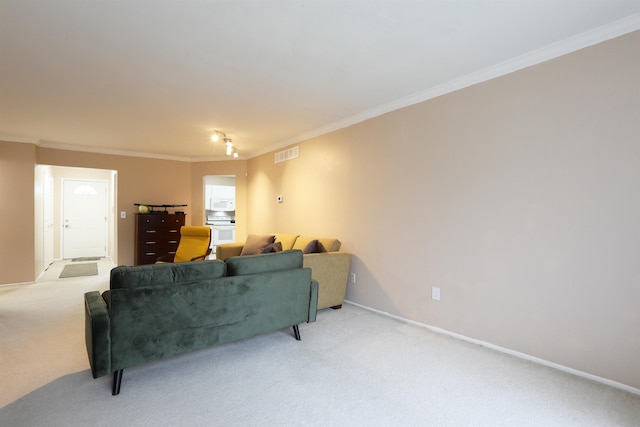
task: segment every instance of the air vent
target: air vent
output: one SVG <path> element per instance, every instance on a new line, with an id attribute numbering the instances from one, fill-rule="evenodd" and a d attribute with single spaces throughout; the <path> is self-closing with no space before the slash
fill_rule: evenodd
<path id="1" fill-rule="evenodd" d="M 279 152 L 275 154 L 275 163 L 278 163 L 294 159 L 299 157 L 299 146 L 296 146 L 291 148 L 284 151 Z"/>

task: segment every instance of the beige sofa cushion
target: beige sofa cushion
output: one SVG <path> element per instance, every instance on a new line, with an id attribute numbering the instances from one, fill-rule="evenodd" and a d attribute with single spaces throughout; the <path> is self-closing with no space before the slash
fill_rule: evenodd
<path id="1" fill-rule="evenodd" d="M 283 251 L 284 250 L 289 250 L 293 249 L 294 243 L 298 237 L 298 235 L 296 234 L 275 234 L 275 242 L 281 242 Z"/>
<path id="2" fill-rule="evenodd" d="M 322 238 L 303 236 L 298 236 L 293 245 L 292 249 L 304 250 L 307 245 L 313 240 L 318 240 L 323 245 L 327 252 L 332 252 L 339 251 L 341 243 L 338 239 L 332 238 Z"/>
<path id="3" fill-rule="evenodd" d="M 275 235 L 256 235 L 250 234 L 247 238 L 240 255 L 253 255 L 260 254 L 265 247 L 273 243 L 274 243 Z"/>

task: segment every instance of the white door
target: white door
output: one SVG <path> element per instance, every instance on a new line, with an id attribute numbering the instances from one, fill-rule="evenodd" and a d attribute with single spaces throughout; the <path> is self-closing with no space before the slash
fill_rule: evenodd
<path id="1" fill-rule="evenodd" d="M 106 257 L 107 215 L 107 182 L 65 179 L 63 183 L 63 259 L 82 257 Z"/>
<path id="2" fill-rule="evenodd" d="M 54 180 L 49 171 L 44 171 L 44 178 L 43 201 L 43 252 L 43 262 L 45 271 L 53 261 L 54 253 Z"/>

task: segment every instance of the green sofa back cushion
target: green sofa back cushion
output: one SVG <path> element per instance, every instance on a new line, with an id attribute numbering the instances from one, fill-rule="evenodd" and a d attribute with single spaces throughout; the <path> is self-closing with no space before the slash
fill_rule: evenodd
<path id="1" fill-rule="evenodd" d="M 230 257 L 225 260 L 227 276 L 236 276 L 269 272 L 301 268 L 303 267 L 303 255 L 301 250 L 290 250 L 281 252 L 253 255 Z"/>
<path id="2" fill-rule="evenodd" d="M 119 266 L 112 269 L 110 277 L 110 289 L 120 289 L 147 286 L 152 286 L 176 283 L 186 283 L 206 279 L 211 279 L 224 277 L 226 272 L 226 267 L 225 263 L 219 260 L 206 260 L 189 262 L 157 264 L 134 266 Z"/>

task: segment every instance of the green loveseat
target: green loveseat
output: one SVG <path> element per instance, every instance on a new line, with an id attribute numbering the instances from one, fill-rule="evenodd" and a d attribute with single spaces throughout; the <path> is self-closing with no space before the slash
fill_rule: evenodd
<path id="1" fill-rule="evenodd" d="M 85 293 L 85 338 L 92 375 L 96 378 L 113 373 L 113 395 L 120 393 L 123 369 L 210 346 L 243 339 L 260 334 L 292 327 L 296 339 L 300 339 L 298 323 L 314 322 L 316 318 L 318 289 L 317 282 L 311 278 L 311 269 L 303 267 L 302 251 L 292 250 L 265 255 L 236 257 L 222 261 L 218 260 L 117 267 L 111 270 L 110 289 L 101 294 L 97 291 Z"/>

